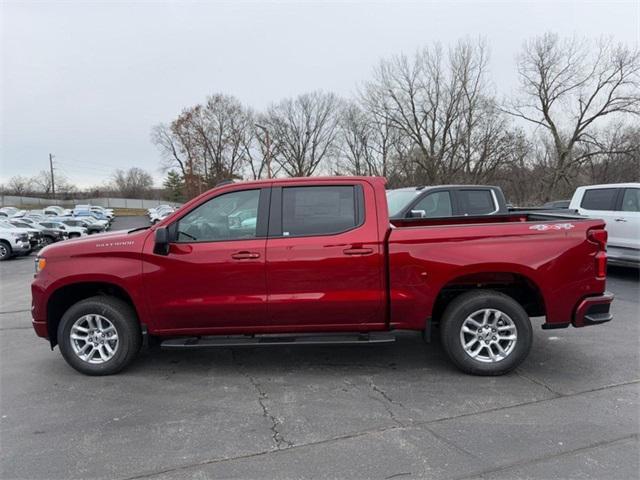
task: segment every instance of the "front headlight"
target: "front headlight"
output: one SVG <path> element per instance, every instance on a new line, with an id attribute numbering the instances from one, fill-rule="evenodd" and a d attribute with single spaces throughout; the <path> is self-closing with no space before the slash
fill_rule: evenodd
<path id="1" fill-rule="evenodd" d="M 46 266 L 46 259 L 43 257 L 39 256 L 35 258 L 35 273 L 37 274 L 43 270 Z"/>

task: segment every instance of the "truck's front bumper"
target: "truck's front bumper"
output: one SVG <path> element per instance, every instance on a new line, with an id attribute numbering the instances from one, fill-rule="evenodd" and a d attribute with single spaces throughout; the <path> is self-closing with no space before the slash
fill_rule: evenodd
<path id="1" fill-rule="evenodd" d="M 614 299 L 614 295 L 610 292 L 604 292 L 603 294 L 584 298 L 577 305 L 574 311 L 573 317 L 571 321 L 563 322 L 546 323 L 542 325 L 542 329 L 552 329 L 565 328 L 571 325 L 578 328 L 586 326 L 595 325 L 608 322 L 612 320 L 613 316 L 610 312 L 611 303 Z"/>
<path id="2" fill-rule="evenodd" d="M 37 321 L 34 319 L 32 319 L 32 325 L 36 335 L 42 338 L 48 339 L 48 327 L 47 322 Z"/>

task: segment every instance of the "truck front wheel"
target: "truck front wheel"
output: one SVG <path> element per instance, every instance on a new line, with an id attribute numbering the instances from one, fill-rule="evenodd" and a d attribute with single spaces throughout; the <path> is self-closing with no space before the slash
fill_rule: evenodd
<path id="1" fill-rule="evenodd" d="M 80 372 L 89 375 L 110 375 L 118 372 L 127 366 L 135 357 L 141 346 L 141 333 L 140 326 L 133 308 L 125 302 L 115 297 L 95 296 L 76 303 L 65 312 L 58 327 L 58 341 L 61 353 L 69 365 Z"/>
<path id="2" fill-rule="evenodd" d="M 457 367 L 466 372 L 477 375 L 502 375 L 516 368 L 527 356 L 531 348 L 533 334 L 529 317 L 520 304 L 510 297 L 499 292 L 484 290 L 478 290 L 461 294 L 450 303 L 443 314 L 441 325 L 441 337 L 443 346 L 448 356 Z"/>

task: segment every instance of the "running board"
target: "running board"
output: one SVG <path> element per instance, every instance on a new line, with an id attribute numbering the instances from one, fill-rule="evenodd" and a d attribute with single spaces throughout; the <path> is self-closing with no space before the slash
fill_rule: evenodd
<path id="1" fill-rule="evenodd" d="M 388 332 L 371 332 L 369 333 L 304 334 L 271 334 L 235 336 L 213 336 L 173 338 L 165 340 L 160 344 L 162 349 L 180 349 L 218 347 L 265 346 L 284 345 L 353 345 L 391 343 L 395 341 L 395 336 Z"/>

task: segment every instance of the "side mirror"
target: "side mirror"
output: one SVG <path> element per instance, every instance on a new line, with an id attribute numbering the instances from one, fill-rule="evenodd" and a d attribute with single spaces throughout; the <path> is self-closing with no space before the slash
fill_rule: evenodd
<path id="1" fill-rule="evenodd" d="M 155 230 L 155 236 L 154 253 L 161 255 L 168 255 L 170 246 L 169 241 L 169 235 L 168 231 L 166 227 L 161 227 Z"/>
<path id="2" fill-rule="evenodd" d="M 408 213 L 408 218 L 425 218 L 426 214 L 426 211 L 424 210 L 410 210 L 409 215 Z"/>

